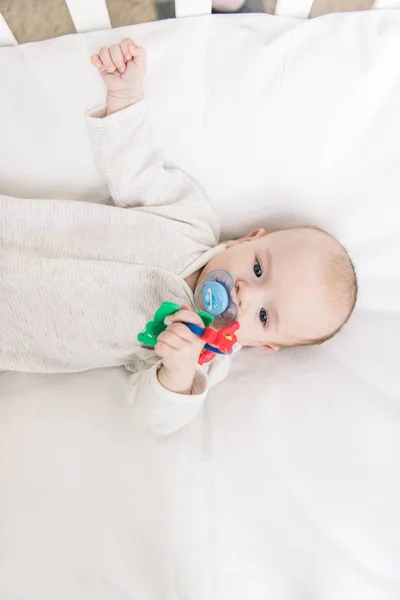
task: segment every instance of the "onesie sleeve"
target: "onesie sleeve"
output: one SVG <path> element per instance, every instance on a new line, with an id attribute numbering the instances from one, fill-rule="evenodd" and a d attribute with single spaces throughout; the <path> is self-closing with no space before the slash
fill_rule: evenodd
<path id="1" fill-rule="evenodd" d="M 209 387 L 207 375 L 199 370 L 196 374 L 190 395 L 174 393 L 164 388 L 158 381 L 157 372 L 161 366 L 160 362 L 146 370 L 133 374 L 130 380 L 130 388 L 128 402 L 135 410 L 140 411 L 148 430 L 157 435 L 168 435 L 185 426 L 194 419 L 201 407 L 207 395 Z"/>
<path id="2" fill-rule="evenodd" d="M 147 117 L 146 101 L 141 101 L 109 116 L 104 116 L 106 108 L 102 107 L 89 112 L 89 123 L 95 156 L 101 172 L 107 183 L 112 199 L 117 206 L 145 211 L 170 219 L 199 231 L 207 231 L 207 243 L 211 246 L 219 242 L 219 218 L 197 185 L 184 173 L 178 169 L 172 169 L 164 167 L 164 159 L 152 136 Z"/>
<path id="3" fill-rule="evenodd" d="M 221 381 L 226 376 L 229 369 L 230 360 L 227 356 L 225 361 L 215 363 L 206 373 L 199 368 L 196 373 L 190 395 L 178 394 L 165 389 L 158 381 L 157 373 L 161 365 L 161 361 L 147 369 L 133 374 L 130 380 L 130 387 L 128 401 L 132 408 L 140 412 L 148 430 L 154 434 L 164 436 L 173 433 L 188 424 L 194 419 L 201 408 L 207 396 L 210 387 Z"/>

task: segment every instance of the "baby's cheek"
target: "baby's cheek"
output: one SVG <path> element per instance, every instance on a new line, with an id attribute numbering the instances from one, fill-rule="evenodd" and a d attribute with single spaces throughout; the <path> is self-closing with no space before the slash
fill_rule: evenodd
<path id="1" fill-rule="evenodd" d="M 245 317 L 239 320 L 240 327 L 236 334 L 237 340 L 240 345 L 245 346 L 258 346 L 264 343 L 265 331 L 262 326 L 250 319 L 250 321 Z"/>
<path id="2" fill-rule="evenodd" d="M 239 321 L 240 328 L 236 331 L 236 335 L 238 343 L 242 345 L 247 345 L 248 343 L 248 333 L 246 325 L 246 323 L 242 321 Z"/>

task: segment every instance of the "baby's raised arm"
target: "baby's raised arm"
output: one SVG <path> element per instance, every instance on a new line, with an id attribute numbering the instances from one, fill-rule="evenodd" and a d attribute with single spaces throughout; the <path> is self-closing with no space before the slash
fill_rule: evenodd
<path id="1" fill-rule="evenodd" d="M 117 206 L 140 210 L 150 211 L 155 215 L 175 221 L 177 235 L 193 237 L 193 230 L 203 243 L 210 247 L 218 244 L 219 228 L 219 220 L 216 214 L 197 185 L 181 170 L 165 168 L 162 154 L 155 143 L 148 123 L 146 104 L 144 97 L 144 79 L 146 71 L 146 52 L 127 37 L 120 44 L 102 48 L 99 53 L 92 56 L 91 61 L 97 68 L 108 89 L 107 110 L 92 111 L 89 119 L 98 163 L 101 171 L 106 180 L 112 199 Z"/>

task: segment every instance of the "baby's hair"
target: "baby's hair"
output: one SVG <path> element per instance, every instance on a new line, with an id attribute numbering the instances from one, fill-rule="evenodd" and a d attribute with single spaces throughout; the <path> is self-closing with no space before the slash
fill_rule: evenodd
<path id="1" fill-rule="evenodd" d="M 307 340 L 301 343 L 295 344 L 297 346 L 306 346 L 319 345 L 332 338 L 338 334 L 350 318 L 356 305 L 358 294 L 358 284 L 356 272 L 354 265 L 348 253 L 345 248 L 341 246 L 342 252 L 331 252 L 326 260 L 323 271 L 323 279 L 322 283 L 328 291 L 328 297 L 330 303 L 334 309 L 340 303 L 345 303 L 348 308 L 346 316 L 340 326 L 328 334 L 320 338 Z M 291 229 L 306 229 L 318 231 L 336 240 L 331 234 L 315 226 L 305 225 L 288 228 Z"/>

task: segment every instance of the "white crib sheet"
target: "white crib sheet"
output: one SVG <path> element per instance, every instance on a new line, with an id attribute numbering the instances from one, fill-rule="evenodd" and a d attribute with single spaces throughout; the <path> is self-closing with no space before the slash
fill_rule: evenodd
<path id="1" fill-rule="evenodd" d="M 360 278 L 360 299 L 354 318 L 339 337 L 322 347 L 272 355 L 247 350 L 235 358 L 231 378 L 212 393 L 195 423 L 168 439 L 156 439 L 147 434 L 124 401 L 129 374 L 117 369 L 61 377 L 0 373 L 0 597 L 5 600 L 266 600 L 400 600 L 399 485 L 400 431 L 400 226 L 399 215 L 400 165 L 400 13 L 387 11 L 331 16 L 304 23 L 261 15 L 220 16 L 159 23 L 62 38 L 19 47 L 0 49 L 1 90 L 0 95 L 0 193 L 106 201 L 107 193 L 93 162 L 83 113 L 105 99 L 103 85 L 88 60 L 92 51 L 130 34 L 149 51 L 148 95 L 154 132 L 169 161 L 187 171 L 201 184 L 222 215 L 225 235 L 234 235 L 261 224 L 284 225 L 309 222 L 326 228 L 348 245 Z"/>

